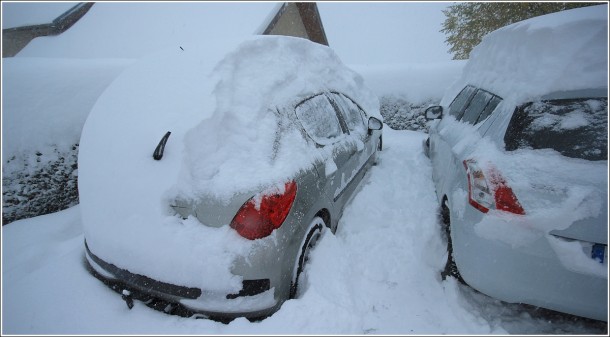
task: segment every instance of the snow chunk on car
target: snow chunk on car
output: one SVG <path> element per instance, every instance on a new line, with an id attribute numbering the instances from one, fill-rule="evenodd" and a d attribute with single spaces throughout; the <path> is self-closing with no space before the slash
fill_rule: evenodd
<path id="1" fill-rule="evenodd" d="M 328 47 L 299 38 L 264 36 L 253 38 L 240 44 L 236 50 L 226 56 L 215 68 L 213 74 L 216 83 L 213 93 L 216 104 L 210 116 L 186 134 L 184 169 L 179 179 L 178 194 L 195 197 L 200 193 L 226 199 L 230 198 L 236 192 L 278 183 L 311 166 L 315 160 L 322 160 L 320 151 L 313 151 L 299 134 L 290 131 L 286 134 L 279 134 L 287 130 L 276 130 L 278 123 L 277 109 L 294 104 L 314 94 L 337 89 L 358 100 L 366 112 L 380 119 L 378 98 L 364 84 L 362 77 L 342 64 L 337 55 Z"/>
<path id="2" fill-rule="evenodd" d="M 505 100 L 509 98 L 519 102 L 527 101 L 552 92 L 607 87 L 608 31 L 607 33 L 608 9 L 607 5 L 598 5 L 550 14 L 515 23 L 492 32 L 485 36 L 480 44 L 476 46 L 470 54 L 470 58 L 463 71 L 464 76 L 449 89 L 452 93 L 444 97 L 454 97 L 467 84 L 485 88 L 499 95 Z M 441 105 L 447 105 L 452 102 L 445 102 Z"/>

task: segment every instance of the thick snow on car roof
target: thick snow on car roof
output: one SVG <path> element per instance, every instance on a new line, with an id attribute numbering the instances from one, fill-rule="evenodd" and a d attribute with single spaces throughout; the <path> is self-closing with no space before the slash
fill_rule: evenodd
<path id="1" fill-rule="evenodd" d="M 591 88 L 607 88 L 608 8 L 606 4 L 559 12 L 529 19 L 501 28 L 485 36 L 480 44 L 474 48 L 464 69 L 462 78 L 450 89 L 457 94 L 466 83 L 482 87 L 508 99 L 514 99 L 518 103 L 553 92 Z"/>
<path id="2" fill-rule="evenodd" d="M 313 160 L 320 159 L 321 152 L 308 145 L 294 127 L 284 127 L 284 132 L 278 139 L 278 118 L 274 112 L 278 108 L 286 107 L 291 108 L 299 101 L 311 95 L 331 90 L 338 90 L 352 97 L 370 114 L 380 118 L 378 98 L 364 86 L 363 79 L 344 65 L 330 48 L 300 38 L 282 37 L 258 37 L 242 43 L 235 51 L 225 57 L 215 69 L 214 76 L 219 79 L 214 89 L 216 105 L 211 117 L 203 121 L 188 133 L 186 138 L 185 171 L 181 176 L 181 186 L 184 192 L 204 193 L 228 198 L 234 193 L 281 181 L 290 178 L 300 171 L 312 167 Z"/>
<path id="3" fill-rule="evenodd" d="M 237 192 L 282 182 L 311 164 L 311 160 L 326 155 L 305 146 L 302 136 L 287 131 L 283 136 L 274 161 L 270 162 L 277 126 L 274 105 L 289 104 L 294 95 L 322 91 L 332 88 L 361 99 L 361 103 L 368 113 L 379 114 L 377 97 L 366 89 L 360 76 L 344 66 L 330 48 L 299 38 L 272 36 L 259 36 L 243 41 L 228 55 L 225 49 L 199 43 L 185 44 L 145 57 L 126 69 L 99 98 L 84 125 L 79 152 L 79 193 L 86 240 L 93 253 L 118 267 L 165 282 L 214 290 L 238 291 L 242 281 L 229 271 L 234 256 L 246 253 L 252 242 L 242 238 L 228 226 L 213 228 L 202 225 L 194 218 L 184 221 L 172 215 L 169 204 L 177 196 L 195 196 L 203 194 L 226 198 Z M 167 131 L 172 131 L 161 160 L 155 162 L 152 155 L 161 138 Z M 204 256 L 214 256 L 213 260 L 200 258 Z"/>

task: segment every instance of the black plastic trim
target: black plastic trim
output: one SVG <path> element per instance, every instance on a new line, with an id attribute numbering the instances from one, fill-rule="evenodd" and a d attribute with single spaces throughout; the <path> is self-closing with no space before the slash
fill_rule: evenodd
<path id="1" fill-rule="evenodd" d="M 106 271 L 121 281 L 142 291 L 151 293 L 151 295 L 158 294 L 162 294 L 189 299 L 195 299 L 200 297 L 202 293 L 201 289 L 175 285 L 154 280 L 146 276 L 132 273 L 125 269 L 122 269 L 114 265 L 104 261 L 92 253 L 89 248 L 85 240 L 85 246 L 87 253 L 92 260 Z"/>
<path id="2" fill-rule="evenodd" d="M 257 279 L 253 280 L 242 280 L 242 289 L 236 294 L 230 294 L 226 295 L 226 299 L 234 299 L 239 297 L 248 296 L 253 296 L 264 292 L 270 289 L 270 279 Z"/>

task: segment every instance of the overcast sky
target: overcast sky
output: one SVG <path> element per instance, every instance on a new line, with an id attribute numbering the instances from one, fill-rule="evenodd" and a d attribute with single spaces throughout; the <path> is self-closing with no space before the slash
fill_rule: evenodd
<path id="1" fill-rule="evenodd" d="M 195 31 L 206 31 L 197 26 L 214 27 L 218 32 L 218 24 L 227 26 L 229 16 L 243 27 L 227 27 L 224 34 L 229 35 L 244 31 L 254 31 L 275 7 L 275 3 L 190 3 L 186 4 L 132 3 L 116 3 L 112 4 L 100 2 L 96 11 L 97 18 L 90 18 L 73 26 L 87 31 L 87 36 L 94 36 L 97 40 L 96 45 L 87 44 L 87 50 L 76 51 L 79 38 L 75 32 L 67 31 L 62 38 L 42 38 L 49 41 L 31 43 L 22 56 L 44 56 L 46 50 L 51 57 L 104 57 L 140 57 L 134 51 L 147 51 L 154 47 L 182 35 L 188 35 Z M 441 11 L 452 2 L 317 2 L 329 43 L 345 63 L 359 65 L 438 62 L 451 60 L 444 34 L 440 30 L 445 17 Z M 48 22 L 77 3 L 3 3 L 3 28 Z M 124 38 L 129 34 L 122 34 L 127 29 L 132 29 L 134 38 L 123 45 L 115 45 L 117 37 Z M 118 13 L 116 8 L 137 7 L 142 9 L 147 6 L 146 10 L 139 10 L 137 17 L 132 14 Z M 175 6 L 181 10 L 167 11 L 167 5 Z M 115 9 L 116 18 L 108 19 L 113 13 L 110 9 Z M 185 8 L 195 6 L 201 9 L 196 11 Z M 110 23 L 115 27 L 98 28 Z M 213 12 L 205 20 L 201 20 L 202 16 Z M 168 20 L 158 20 L 165 15 Z M 138 48 L 137 43 L 142 43 L 143 48 Z M 167 31 L 171 31 L 173 35 L 167 35 Z M 53 45 L 59 46 L 53 51 Z M 145 30 L 141 27 L 152 27 Z M 147 43 L 147 33 L 150 39 Z M 111 49 L 114 54 L 108 54 Z"/>
<path id="2" fill-rule="evenodd" d="M 329 43 L 339 54 L 344 62 L 350 64 L 380 64 L 414 62 L 433 62 L 451 60 L 451 55 L 447 53 L 449 47 L 444 43 L 445 35 L 440 30 L 445 17 L 441 10 L 452 4 L 449 2 L 397 2 L 351 3 L 337 2 L 329 3 L 319 2 L 318 6 Z"/>

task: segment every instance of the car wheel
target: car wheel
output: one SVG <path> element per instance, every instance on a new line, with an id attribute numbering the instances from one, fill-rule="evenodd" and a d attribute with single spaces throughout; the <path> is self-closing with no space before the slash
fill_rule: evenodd
<path id="1" fill-rule="evenodd" d="M 461 276 L 453 255 L 453 245 L 451 235 L 451 226 L 450 211 L 447 199 L 444 199 L 442 203 L 441 210 L 441 220 L 443 229 L 447 239 L 447 261 L 443 270 L 441 273 L 442 280 L 444 280 L 449 276 L 456 278 L 459 282 L 465 284 L 465 282 Z"/>
<path id="2" fill-rule="evenodd" d="M 300 246 L 297 260 L 295 264 L 295 269 L 293 278 L 290 289 L 290 298 L 292 299 L 297 297 L 300 277 L 301 277 L 308 260 L 309 256 L 311 250 L 322 235 L 327 226 L 324 220 L 320 217 L 315 217 L 311 222 Z"/>

